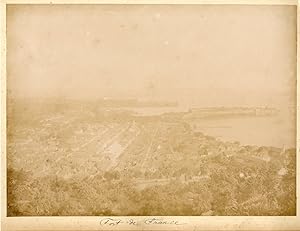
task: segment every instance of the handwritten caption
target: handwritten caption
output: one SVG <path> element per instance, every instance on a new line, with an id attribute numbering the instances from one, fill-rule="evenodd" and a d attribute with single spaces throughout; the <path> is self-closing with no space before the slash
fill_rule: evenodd
<path id="1" fill-rule="evenodd" d="M 163 218 L 148 218 L 140 220 L 128 219 L 110 218 L 105 218 L 100 220 L 100 225 L 103 226 L 117 226 L 121 224 L 131 225 L 136 226 L 144 224 L 142 225 L 183 225 L 186 223 L 183 223 L 177 220 L 170 220 Z"/>

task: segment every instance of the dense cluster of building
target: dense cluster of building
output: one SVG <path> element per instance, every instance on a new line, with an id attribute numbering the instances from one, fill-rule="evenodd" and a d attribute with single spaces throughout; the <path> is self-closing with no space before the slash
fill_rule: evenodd
<path id="1" fill-rule="evenodd" d="M 277 186 L 281 191 L 277 199 L 281 200 L 288 193 L 284 187 L 285 182 L 291 184 L 295 175 L 295 149 L 283 149 L 271 147 L 245 146 L 237 142 L 225 142 L 219 139 L 195 131 L 184 119 L 185 113 L 173 113 L 160 116 L 144 116 L 130 115 L 122 116 L 122 112 L 118 112 L 116 118 L 114 111 L 105 111 L 106 115 L 100 120 L 97 113 L 93 112 L 86 112 L 84 117 L 75 110 L 71 113 L 49 113 L 42 115 L 33 123 L 17 123 L 9 127 L 7 154 L 9 173 L 9 187 L 12 187 L 17 172 L 31 175 L 18 179 L 20 187 L 16 190 L 9 189 L 12 195 L 7 198 L 10 205 L 21 214 L 25 214 L 25 208 L 20 205 L 20 201 L 28 201 L 34 203 L 31 199 L 24 199 L 25 195 L 29 198 L 35 197 L 21 185 L 38 184 L 43 179 L 48 179 L 55 189 L 53 193 L 61 192 L 66 196 L 76 196 L 73 191 L 78 189 L 86 191 L 85 198 L 89 198 L 89 193 L 94 200 L 116 200 L 109 197 L 111 190 L 118 188 L 123 198 L 129 197 L 135 214 L 148 216 L 151 211 L 141 209 L 130 194 L 138 196 L 149 192 L 165 195 L 165 190 L 181 190 L 182 195 L 189 199 L 182 202 L 186 209 L 198 206 L 204 206 L 199 210 L 193 210 L 196 215 L 210 213 L 214 214 L 233 213 L 234 201 L 250 204 L 254 196 L 263 200 L 269 200 L 265 196 L 266 184 L 260 188 L 254 187 L 254 182 L 269 182 L 271 188 Z M 71 209 L 60 212 L 55 210 L 52 214 L 77 215 L 73 211 L 82 211 L 89 214 L 97 214 L 116 215 L 121 208 L 116 205 L 115 211 L 109 211 L 93 208 L 93 212 L 85 203 L 90 204 L 82 198 L 73 199 L 77 210 Z M 227 210 L 221 210 L 222 205 L 214 200 L 221 189 L 215 188 L 216 184 L 225 185 L 228 201 Z M 48 186 L 44 184 L 39 192 L 37 197 L 41 198 L 46 197 Z M 27 206 L 26 214 L 38 215 L 35 210 Z M 252 189 L 240 195 L 239 190 L 243 193 L 242 185 L 247 185 Z M 101 194 L 94 187 L 100 184 L 104 185 L 101 190 L 107 190 Z M 200 193 L 209 198 L 208 202 L 203 202 L 200 198 Z M 282 212 L 270 207 L 271 213 L 278 214 Z M 207 189 L 207 195 L 201 191 L 201 187 Z M 182 209 L 179 214 L 184 214 L 188 210 Z M 85 182 L 84 187 L 75 182 Z M 60 181 L 64 182 L 64 187 L 58 185 Z M 160 215 L 168 215 L 162 209 Z M 25 121 L 30 121 L 31 117 L 27 117 Z M 49 207 L 50 214 L 53 208 Z M 227 110 L 221 110 L 221 114 Z"/>

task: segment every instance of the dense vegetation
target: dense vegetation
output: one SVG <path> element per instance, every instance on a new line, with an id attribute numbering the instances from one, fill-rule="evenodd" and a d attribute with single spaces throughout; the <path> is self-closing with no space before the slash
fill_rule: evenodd
<path id="1" fill-rule="evenodd" d="M 24 215 L 134 215 L 295 215 L 296 206 L 295 183 L 295 156 L 293 151 L 289 150 L 284 155 L 284 160 L 268 162 L 255 159 L 248 159 L 241 165 L 242 156 L 225 157 L 219 154 L 207 162 L 194 165 L 188 169 L 183 167 L 174 172 L 174 176 L 166 185 L 157 185 L 140 189 L 133 187 L 135 177 L 139 177 L 151 179 L 170 177 L 168 171 L 156 172 L 126 172 L 112 171 L 100 173 L 94 178 L 87 177 L 80 179 L 64 179 L 58 176 L 50 176 L 38 178 L 32 178 L 30 172 L 18 171 L 9 168 L 8 175 L 9 216 Z M 210 177 L 203 180 L 195 181 L 189 180 L 199 171 Z M 179 178 L 184 173 L 186 180 L 182 182 Z M 287 165 L 282 167 L 283 162 Z"/>
<path id="2" fill-rule="evenodd" d="M 79 113 L 77 109 L 56 111 L 58 106 L 53 108 L 31 108 L 28 113 L 22 109 L 23 113 L 9 111 L 7 158 L 8 170 L 7 174 L 8 216 L 95 215 L 254 215 L 296 215 L 296 150 L 271 147 L 246 146 L 236 142 L 226 142 L 193 130 L 189 124 L 183 121 L 181 113 L 173 113 L 157 116 L 139 117 L 128 112 L 85 109 Z M 115 156 L 110 147 L 114 147 L 120 153 Z M 32 111 L 38 111 L 35 117 L 31 119 Z"/>

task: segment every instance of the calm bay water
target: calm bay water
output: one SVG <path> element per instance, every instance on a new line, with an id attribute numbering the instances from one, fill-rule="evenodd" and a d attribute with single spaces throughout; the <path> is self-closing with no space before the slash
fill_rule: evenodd
<path id="1" fill-rule="evenodd" d="M 252 117 L 216 118 L 204 119 L 198 119 L 195 121 L 191 122 L 193 129 L 218 138 L 224 141 L 237 141 L 244 145 L 270 146 L 277 147 L 296 148 L 296 128 L 295 115 L 288 112 L 274 116 Z M 169 112 L 188 112 L 188 107 L 182 107 L 166 108 L 162 107 L 160 108 L 137 108 L 133 110 L 139 115 L 157 115 Z"/>
<path id="2" fill-rule="evenodd" d="M 277 147 L 296 148 L 296 123 L 292 119 L 288 120 L 286 119 L 290 117 L 275 116 L 270 117 L 251 117 L 237 118 L 215 119 L 198 120 L 196 123 L 193 123 L 193 127 L 197 130 L 209 135 L 219 138 L 225 141 L 238 141 L 244 145 L 271 146 Z"/>

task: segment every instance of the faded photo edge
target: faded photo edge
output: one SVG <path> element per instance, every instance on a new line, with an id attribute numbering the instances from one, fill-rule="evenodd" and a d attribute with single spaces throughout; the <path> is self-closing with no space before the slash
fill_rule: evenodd
<path id="1" fill-rule="evenodd" d="M 300 229 L 300 220 L 299 213 L 294 217 L 252 217 L 248 216 L 242 217 L 191 217 L 183 216 L 161 217 L 143 217 L 139 216 L 117 217 L 25 217 L 7 217 L 7 210 L 6 206 L 7 202 L 6 187 L 6 92 L 6 48 L 5 44 L 6 38 L 5 30 L 6 16 L 6 2 L 1 2 L 1 64 L 1 152 L 2 156 L 1 163 L 1 180 L 2 184 L 1 191 L 1 225 L 3 230 L 71 230 L 141 230 L 208 230 L 218 230 L 220 229 L 229 230 L 295 230 Z M 297 80 L 297 154 L 299 151 L 298 129 L 299 130 L 298 120 L 299 104 L 299 96 L 298 91 L 300 86 Z M 297 195 L 299 195 L 299 157 L 297 159 Z M 298 53 L 299 40 L 297 39 L 297 78 L 298 80 L 299 51 Z M 155 219 L 162 219 L 166 224 L 155 224 Z M 299 22 L 299 9 L 297 7 L 297 22 Z M 109 222 L 111 218 L 113 225 L 107 225 Z M 299 211 L 299 203 L 297 203 L 297 211 Z M 42 3 L 48 3 L 48 1 L 39 1 Z M 299 30 L 297 30 L 297 38 L 299 36 Z M 291 1 L 292 6 L 296 1 Z M 239 4 L 237 0 L 234 4 Z M 249 4 L 254 4 L 250 0 Z M 285 1 L 280 1 L 283 5 Z M 122 0 L 118 3 L 124 3 Z M 167 3 L 165 0 L 161 3 Z M 201 4 L 201 1 L 195 1 Z M 300 23 L 297 23 L 298 28 Z"/>

